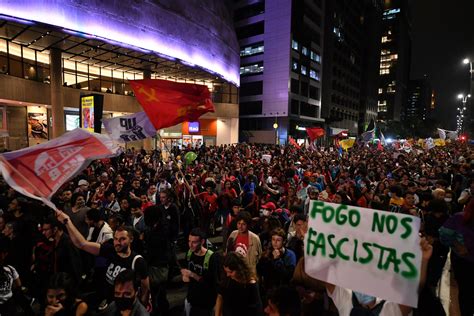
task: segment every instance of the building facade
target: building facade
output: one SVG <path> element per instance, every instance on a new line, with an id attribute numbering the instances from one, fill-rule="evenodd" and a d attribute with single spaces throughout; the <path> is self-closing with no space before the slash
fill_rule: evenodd
<path id="1" fill-rule="evenodd" d="M 341 0 L 326 1 L 325 12 L 324 60 L 323 65 L 324 74 L 323 81 L 322 116 L 326 121 L 328 127 L 347 129 L 352 136 L 360 133 L 369 122 L 376 117 L 379 60 L 382 11 L 382 3 L 378 1 L 366 0 L 361 1 Z"/>
<path id="2" fill-rule="evenodd" d="M 239 49 L 233 26 L 231 8 L 221 1 L 211 0 L 190 3 L 184 0 L 176 0 L 171 3 L 161 3 L 145 1 L 121 1 L 119 6 L 109 1 L 73 1 L 19 0 L 0 4 L 0 147 L 13 150 L 44 142 L 78 126 L 80 97 L 89 94 L 99 94 L 103 96 L 104 118 L 117 116 L 141 111 L 127 80 L 150 79 L 161 79 L 207 85 L 211 92 L 217 111 L 203 116 L 198 129 L 191 129 L 185 124 L 160 131 L 161 144 L 176 145 L 205 143 L 209 145 L 238 142 Z M 147 140 L 145 147 L 151 148 L 155 145 Z"/>
<path id="3" fill-rule="evenodd" d="M 235 0 L 234 5 L 234 22 L 239 43 L 241 60 L 240 71 L 241 78 L 240 97 L 240 139 L 243 141 L 285 144 L 289 136 L 299 139 L 306 138 L 305 127 L 322 126 L 321 111 L 321 92 L 323 37 L 324 24 L 323 17 L 323 0 Z"/>
<path id="4" fill-rule="evenodd" d="M 383 23 L 383 32 L 381 37 L 380 62 L 380 79 L 378 103 L 378 120 L 389 123 L 392 121 L 399 122 L 406 107 L 408 99 L 408 87 L 411 58 L 411 23 L 408 0 L 384 0 Z"/>

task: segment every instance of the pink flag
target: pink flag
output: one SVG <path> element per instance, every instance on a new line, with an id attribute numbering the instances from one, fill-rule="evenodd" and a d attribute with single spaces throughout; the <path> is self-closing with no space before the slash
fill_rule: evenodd
<path id="1" fill-rule="evenodd" d="M 76 129 L 46 143 L 0 155 L 0 170 L 7 183 L 15 190 L 26 196 L 43 201 L 47 205 L 55 209 L 54 205 L 50 200 L 54 193 L 69 179 L 76 175 L 88 166 L 92 160 L 116 156 L 120 148 L 113 143 L 112 139 L 108 136 L 91 133 L 82 129 Z"/>

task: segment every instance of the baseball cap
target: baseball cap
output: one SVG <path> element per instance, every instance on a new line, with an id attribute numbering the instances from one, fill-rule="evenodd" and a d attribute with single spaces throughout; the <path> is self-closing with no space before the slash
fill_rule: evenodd
<path id="1" fill-rule="evenodd" d="M 275 210 L 276 208 L 275 204 L 272 202 L 268 202 L 264 204 L 260 207 L 263 209 L 268 209 Z"/>
<path id="2" fill-rule="evenodd" d="M 81 179 L 80 181 L 79 179 L 78 186 L 86 185 L 89 185 L 88 181 L 87 181 L 83 179 Z"/>

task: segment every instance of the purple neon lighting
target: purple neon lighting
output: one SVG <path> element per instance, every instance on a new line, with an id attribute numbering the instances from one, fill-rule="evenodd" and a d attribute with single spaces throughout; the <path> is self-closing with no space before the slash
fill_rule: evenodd
<path id="1" fill-rule="evenodd" d="M 17 19 L 20 23 L 27 23 L 31 20 L 60 27 L 65 29 L 70 33 L 78 32 L 82 36 L 88 35 L 112 42 L 117 42 L 121 46 L 125 45 L 137 50 L 148 52 L 153 52 L 168 59 L 176 58 L 189 65 L 195 65 L 208 71 L 219 75 L 226 80 L 239 86 L 240 80 L 238 60 L 236 65 L 230 65 L 218 59 L 205 49 L 179 41 L 165 35 L 157 36 L 157 33 L 151 34 L 144 32 L 134 32 L 130 30 L 130 26 L 123 24 L 116 20 L 109 19 L 105 16 L 101 16 L 79 10 L 72 10 L 71 6 L 61 6 L 61 0 L 52 1 L 24 0 L 8 0 L 0 2 L 0 14 L 10 16 Z"/>

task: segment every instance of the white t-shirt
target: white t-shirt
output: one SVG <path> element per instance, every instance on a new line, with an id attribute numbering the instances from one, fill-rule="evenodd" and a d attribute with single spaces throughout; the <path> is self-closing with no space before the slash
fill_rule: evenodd
<path id="1" fill-rule="evenodd" d="M 339 313 L 339 316 L 350 316 L 350 313 L 353 307 L 352 300 L 352 290 L 347 289 L 337 286 L 336 286 L 333 293 L 331 295 L 328 290 L 328 295 L 333 301 Z M 380 316 L 402 316 L 402 313 L 397 303 L 389 302 L 385 302 L 381 311 Z M 382 300 L 377 297 L 376 302 L 377 304 Z M 412 315 L 412 313 L 409 314 Z"/>
<path id="2" fill-rule="evenodd" d="M 3 267 L 6 276 L 7 276 L 3 282 L 0 282 L 0 304 L 2 304 L 8 301 L 13 295 L 12 291 L 12 287 L 14 280 L 18 279 L 19 275 L 15 268 L 9 265 L 7 265 Z"/>

